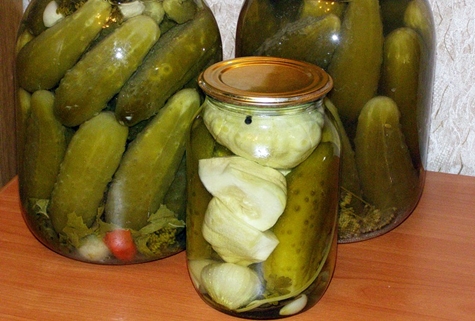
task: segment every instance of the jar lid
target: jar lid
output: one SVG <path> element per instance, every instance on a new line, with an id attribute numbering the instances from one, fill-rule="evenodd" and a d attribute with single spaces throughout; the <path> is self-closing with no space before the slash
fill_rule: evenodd
<path id="1" fill-rule="evenodd" d="M 289 59 L 270 57 L 242 57 L 216 63 L 207 68 L 199 77 L 199 85 L 206 94 L 220 101 L 240 105 L 265 106 L 284 106 L 301 104 L 317 100 L 321 98 L 332 89 L 333 82 L 329 74 L 319 67 L 309 63 Z"/>

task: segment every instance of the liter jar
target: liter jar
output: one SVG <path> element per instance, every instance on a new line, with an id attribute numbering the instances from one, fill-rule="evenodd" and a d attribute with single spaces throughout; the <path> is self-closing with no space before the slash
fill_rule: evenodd
<path id="1" fill-rule="evenodd" d="M 434 58 L 434 29 L 431 10 L 426 0 L 363 0 L 341 1 L 305 0 L 274 1 L 269 0 L 246 0 L 239 18 L 236 40 L 236 56 L 254 55 L 286 57 L 313 63 L 325 69 L 334 80 L 334 87 L 325 103 L 328 108 L 340 122 L 340 134 L 342 138 L 342 175 L 339 226 L 339 241 L 343 243 L 367 239 L 378 236 L 393 229 L 409 216 L 417 204 L 423 189 L 425 174 L 433 80 Z"/>
<path id="2" fill-rule="evenodd" d="M 330 282 L 335 262 L 336 250 L 340 142 L 338 133 L 323 105 L 323 97 L 331 88 L 332 80 L 320 67 L 302 62 L 278 58 L 252 57 L 226 61 L 210 66 L 200 77 L 199 84 L 208 96 L 192 125 L 189 143 L 187 147 L 188 195 L 187 220 L 187 257 L 190 276 L 197 291 L 204 301 L 218 310 L 234 316 L 259 319 L 277 318 L 295 314 L 310 308 L 319 300 Z"/>
<path id="3" fill-rule="evenodd" d="M 67 1 L 33 0 L 27 9 L 19 31 L 16 75 L 18 86 L 18 141 L 20 194 L 26 223 L 36 237 L 49 248 L 65 256 L 83 261 L 107 264 L 121 264 L 143 262 L 162 258 L 183 250 L 185 245 L 186 178 L 184 153 L 187 130 L 202 101 L 195 80 L 204 67 L 221 59 L 221 41 L 216 22 L 209 8 L 201 1 L 137 1 L 75 0 Z"/>

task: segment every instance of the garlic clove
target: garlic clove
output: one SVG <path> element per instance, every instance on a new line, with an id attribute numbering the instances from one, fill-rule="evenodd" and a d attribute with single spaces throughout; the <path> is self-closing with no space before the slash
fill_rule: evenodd
<path id="1" fill-rule="evenodd" d="M 145 5 L 140 1 L 132 1 L 134 2 L 123 3 L 119 5 L 119 9 L 125 19 L 131 18 L 135 16 L 139 15 L 143 13 L 145 9 Z"/>
<path id="2" fill-rule="evenodd" d="M 64 14 L 58 13 L 58 4 L 53 0 L 47 4 L 43 13 L 43 21 L 44 25 L 48 28 L 51 27 L 64 18 Z"/>
<path id="3" fill-rule="evenodd" d="M 303 294 L 301 296 L 284 306 L 279 312 L 280 315 L 284 316 L 288 316 L 293 315 L 298 313 L 304 309 L 308 301 L 307 295 Z"/>
<path id="4" fill-rule="evenodd" d="M 229 309 L 234 310 L 246 305 L 260 295 L 262 291 L 262 287 L 257 273 L 249 268 L 230 263 L 214 263 L 204 267 L 201 273 L 201 278 L 205 289 L 209 295 L 216 303 L 220 304 Z"/>

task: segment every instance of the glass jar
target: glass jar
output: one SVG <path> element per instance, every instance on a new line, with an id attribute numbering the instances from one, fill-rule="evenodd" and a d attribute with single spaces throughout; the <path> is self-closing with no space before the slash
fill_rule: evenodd
<path id="1" fill-rule="evenodd" d="M 331 88 L 332 80 L 320 67 L 302 62 L 281 58 L 251 57 L 230 60 L 212 65 L 199 77 L 199 84 L 207 96 L 200 112 L 193 122 L 187 147 L 188 198 L 187 215 L 187 258 L 189 273 L 195 288 L 204 301 L 218 310 L 234 316 L 258 319 L 278 318 L 295 314 L 310 308 L 320 299 L 329 283 L 333 272 L 336 254 L 340 139 L 332 118 L 323 105 L 323 97 Z"/>
<path id="2" fill-rule="evenodd" d="M 61 1 L 33 0 L 27 8 L 18 34 L 16 68 L 18 89 L 17 120 L 20 194 L 24 218 L 32 233 L 49 248 L 65 256 L 82 261 L 105 264 L 128 264 L 159 259 L 182 251 L 185 246 L 186 184 L 185 143 L 187 130 L 203 98 L 196 81 L 198 75 L 208 65 L 222 59 L 221 40 L 214 16 L 203 1 L 159 1 L 65 0 Z"/>
<path id="3" fill-rule="evenodd" d="M 332 77 L 335 85 L 324 103 L 338 121 L 342 143 L 342 174 L 339 217 L 339 243 L 352 242 L 376 237 L 393 229 L 406 219 L 417 205 L 424 185 L 432 95 L 434 64 L 434 28 L 431 8 L 426 0 L 355 0 L 349 1 L 311 0 L 246 0 L 239 17 L 236 39 L 236 56 L 273 56 L 290 58 L 309 62 L 324 68 Z"/>

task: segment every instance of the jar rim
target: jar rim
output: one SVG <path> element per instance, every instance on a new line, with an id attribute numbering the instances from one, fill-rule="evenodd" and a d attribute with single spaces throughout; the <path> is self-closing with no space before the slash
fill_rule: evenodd
<path id="1" fill-rule="evenodd" d="M 284 58 L 252 56 L 235 58 L 216 63 L 207 68 L 199 77 L 198 84 L 205 94 L 217 100 L 238 105 L 265 106 L 285 106 L 302 104 L 322 99 L 333 87 L 333 81 L 330 75 L 321 68 L 311 63 Z"/>

